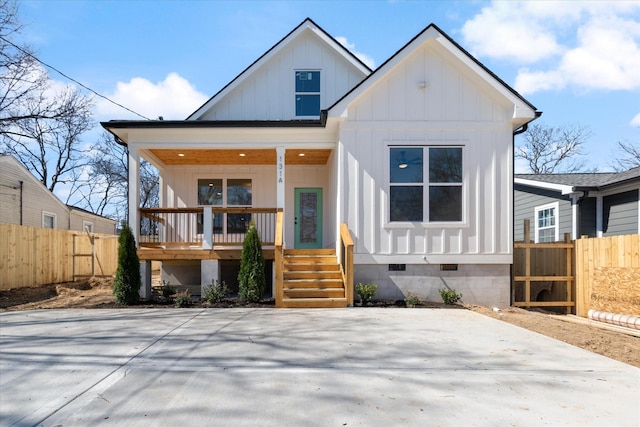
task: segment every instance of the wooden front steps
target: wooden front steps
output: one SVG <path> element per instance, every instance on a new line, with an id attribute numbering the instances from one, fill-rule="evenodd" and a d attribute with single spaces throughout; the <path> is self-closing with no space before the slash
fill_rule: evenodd
<path id="1" fill-rule="evenodd" d="M 348 304 L 341 272 L 334 249 L 285 249 L 283 255 L 283 291 L 282 306 L 290 308 L 325 308 L 346 307 Z"/>

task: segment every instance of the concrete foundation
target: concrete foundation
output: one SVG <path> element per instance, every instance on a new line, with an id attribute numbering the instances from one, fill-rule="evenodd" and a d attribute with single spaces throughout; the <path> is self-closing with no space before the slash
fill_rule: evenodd
<path id="1" fill-rule="evenodd" d="M 201 276 L 201 296 L 205 295 L 205 288 L 212 285 L 213 283 L 220 282 L 221 278 L 220 273 L 220 265 L 218 260 L 202 260 L 200 265 L 201 273 L 200 278 Z"/>
<path id="2" fill-rule="evenodd" d="M 461 264 L 457 265 L 457 271 L 441 271 L 440 265 L 416 265 L 406 264 L 406 271 L 389 271 L 389 265 L 371 265 L 359 264 L 354 266 L 354 284 L 360 283 L 371 283 L 379 285 L 375 299 L 386 299 L 401 300 L 410 292 L 425 301 L 442 302 L 439 289 L 448 288 L 462 294 L 461 302 L 481 305 L 489 307 L 498 307 L 502 308 L 510 306 L 510 265 L 493 265 Z"/>
<path id="3" fill-rule="evenodd" d="M 152 261 L 140 261 L 140 268 L 141 286 L 139 290 L 139 295 L 142 300 L 148 300 L 152 298 Z"/>
<path id="4" fill-rule="evenodd" d="M 168 283 L 176 288 L 179 293 L 187 289 L 192 296 L 199 296 L 201 291 L 201 266 L 199 260 L 166 260 L 162 262 L 161 275 L 161 280 Z"/>

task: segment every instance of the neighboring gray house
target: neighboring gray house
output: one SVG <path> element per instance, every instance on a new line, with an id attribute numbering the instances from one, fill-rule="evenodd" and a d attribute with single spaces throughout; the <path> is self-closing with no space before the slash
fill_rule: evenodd
<path id="1" fill-rule="evenodd" d="M 640 233 L 640 205 L 639 201 L 640 187 L 640 166 L 624 172 L 610 173 L 541 174 L 516 174 L 514 186 L 514 237 L 516 241 L 524 240 L 523 227 L 524 219 L 531 219 L 531 237 L 535 242 L 556 241 L 561 240 L 564 233 L 571 233 L 572 240 L 584 235 L 591 237 L 598 237 Z"/>
<path id="2" fill-rule="evenodd" d="M 0 223 L 66 230 L 83 230 L 88 227 L 91 232 L 110 234 L 116 234 L 116 221 L 73 206 L 68 206 L 62 202 L 18 161 L 14 157 L 6 155 L 0 155 Z"/>

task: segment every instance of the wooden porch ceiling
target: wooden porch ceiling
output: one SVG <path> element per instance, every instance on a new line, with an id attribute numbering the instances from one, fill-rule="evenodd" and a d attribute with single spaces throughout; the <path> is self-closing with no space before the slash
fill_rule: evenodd
<path id="1" fill-rule="evenodd" d="M 246 150 L 234 149 L 182 149 L 151 149 L 150 151 L 160 160 L 167 165 L 276 165 L 276 149 L 250 149 Z M 287 149 L 285 156 L 285 165 L 325 165 L 331 153 L 332 149 Z"/>

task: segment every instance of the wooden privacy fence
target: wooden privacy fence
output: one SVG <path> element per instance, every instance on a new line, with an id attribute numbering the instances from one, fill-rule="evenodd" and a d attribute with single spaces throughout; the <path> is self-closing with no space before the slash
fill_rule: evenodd
<path id="1" fill-rule="evenodd" d="M 117 267 L 118 236 L 105 234 L 83 233 L 78 231 L 56 230 L 8 224 L 0 224 L 0 290 L 13 288 L 37 286 L 45 284 L 67 282 L 94 276 L 110 276 L 114 274 Z"/>
<path id="2" fill-rule="evenodd" d="M 513 289 L 513 305 L 521 307 L 564 307 L 567 313 L 574 312 L 581 317 L 587 317 L 590 309 L 606 312 L 639 316 L 640 312 L 640 235 L 626 235 L 596 238 L 582 238 L 573 242 L 566 233 L 564 242 L 542 243 L 531 243 L 530 238 L 528 221 L 525 221 L 525 242 L 514 242 Z"/>
<path id="3" fill-rule="evenodd" d="M 576 297 L 576 315 L 587 317 L 589 309 L 613 313 L 618 313 L 636 316 L 640 316 L 640 236 L 636 234 L 599 238 L 583 238 L 575 241 L 576 249 L 576 263 L 577 287 L 580 291 Z"/>
<path id="4" fill-rule="evenodd" d="M 566 312 L 570 313 L 575 305 L 574 297 L 575 292 L 574 244 L 570 239 L 569 233 L 564 234 L 564 242 L 535 243 L 531 242 L 529 221 L 525 219 L 524 230 L 524 242 L 514 242 L 513 294 L 513 305 L 520 307 L 565 307 Z"/>

